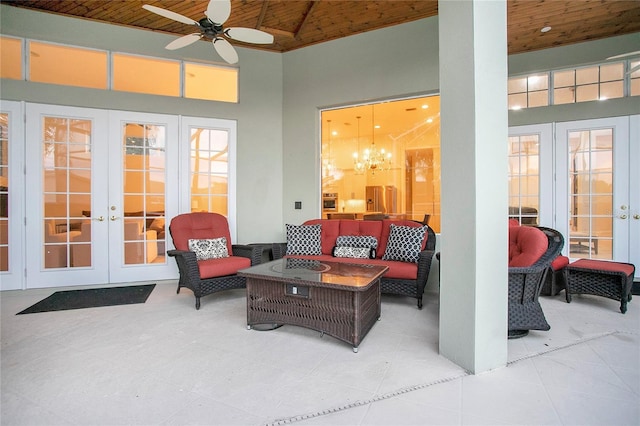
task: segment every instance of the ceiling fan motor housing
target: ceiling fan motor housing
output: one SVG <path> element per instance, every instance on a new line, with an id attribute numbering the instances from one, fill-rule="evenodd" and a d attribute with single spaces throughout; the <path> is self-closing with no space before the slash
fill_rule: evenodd
<path id="1" fill-rule="evenodd" d="M 206 17 L 204 17 L 198 22 L 201 32 L 201 34 L 205 37 L 212 39 L 219 35 L 223 34 L 223 26 L 215 23 L 210 20 Z"/>

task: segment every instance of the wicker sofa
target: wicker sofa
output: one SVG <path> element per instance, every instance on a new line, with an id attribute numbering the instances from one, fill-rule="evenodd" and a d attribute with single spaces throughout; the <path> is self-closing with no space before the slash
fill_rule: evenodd
<path id="1" fill-rule="evenodd" d="M 423 228 L 421 223 L 409 220 L 394 220 L 388 219 L 380 220 L 314 219 L 305 222 L 301 225 L 321 225 L 321 255 L 309 255 L 287 254 L 287 243 L 273 243 L 273 258 L 278 259 L 284 257 L 296 257 L 310 259 L 357 263 L 386 265 L 390 268 L 381 280 L 381 293 L 408 296 L 417 298 L 417 305 L 420 310 L 423 306 L 422 298 L 430 270 L 432 258 L 435 251 L 436 237 L 434 231 L 427 226 L 421 249 L 417 254 L 417 262 L 390 260 L 383 259 L 391 230 L 392 224 L 402 227 Z M 376 238 L 378 244 L 374 258 L 361 258 L 339 257 L 332 256 L 339 236 L 372 236 Z"/>

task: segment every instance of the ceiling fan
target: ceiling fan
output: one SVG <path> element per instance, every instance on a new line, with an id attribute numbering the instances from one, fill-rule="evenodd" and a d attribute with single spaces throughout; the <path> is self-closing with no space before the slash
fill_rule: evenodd
<path id="1" fill-rule="evenodd" d="M 633 51 L 635 52 L 630 52 L 613 56 L 606 58 L 607 62 L 609 60 L 621 59 L 627 57 L 640 56 L 640 51 Z M 640 64 L 635 66 L 628 70 L 626 74 L 631 74 L 635 72 L 636 71 L 640 70 Z"/>
<path id="2" fill-rule="evenodd" d="M 236 40 L 249 43 L 262 44 L 271 44 L 274 40 L 273 35 L 256 29 L 240 27 L 224 28 L 223 24 L 229 18 L 231 10 L 231 0 L 210 0 L 203 18 L 198 21 L 189 18 L 177 13 L 158 7 L 146 4 L 142 6 L 144 9 L 170 19 L 190 25 L 195 25 L 199 32 L 183 36 L 169 43 L 165 48 L 173 50 L 187 46 L 201 39 L 211 40 L 216 51 L 224 60 L 230 64 L 238 63 L 238 56 L 236 50 L 227 39 Z"/>

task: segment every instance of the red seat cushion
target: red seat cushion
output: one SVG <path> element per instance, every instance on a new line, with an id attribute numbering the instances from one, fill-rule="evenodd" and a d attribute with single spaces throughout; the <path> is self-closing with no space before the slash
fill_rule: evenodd
<path id="1" fill-rule="evenodd" d="M 538 260 L 539 260 L 548 248 L 548 238 L 540 229 L 528 226 L 511 226 L 509 229 L 509 267 L 525 267 L 533 265 Z"/>
<path id="2" fill-rule="evenodd" d="M 226 276 L 229 275 L 235 275 L 238 270 L 250 267 L 251 265 L 251 259 L 239 256 L 231 256 L 224 258 L 217 258 L 198 261 L 198 266 L 200 278 L 203 279 Z"/>
<path id="3" fill-rule="evenodd" d="M 561 270 L 569 264 L 569 258 L 561 255 L 555 258 L 550 267 L 555 271 Z"/>
<path id="4" fill-rule="evenodd" d="M 568 265 L 572 268 L 589 269 L 596 270 L 600 270 L 612 272 L 621 272 L 629 276 L 634 275 L 634 266 L 630 264 L 606 261 L 599 260 L 585 259 L 580 259 Z"/>

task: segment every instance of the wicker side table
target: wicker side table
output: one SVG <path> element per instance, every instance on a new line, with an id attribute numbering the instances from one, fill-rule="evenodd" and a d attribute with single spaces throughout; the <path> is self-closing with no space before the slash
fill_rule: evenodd
<path id="1" fill-rule="evenodd" d="M 627 309 L 627 302 L 631 301 L 632 297 L 631 292 L 635 270 L 634 264 L 598 260 L 584 259 L 580 259 L 570 264 L 565 268 L 566 274 L 566 302 L 571 303 L 571 294 L 590 294 L 604 297 L 621 301 L 620 310 L 624 315 Z"/>

